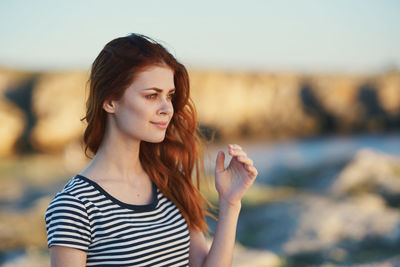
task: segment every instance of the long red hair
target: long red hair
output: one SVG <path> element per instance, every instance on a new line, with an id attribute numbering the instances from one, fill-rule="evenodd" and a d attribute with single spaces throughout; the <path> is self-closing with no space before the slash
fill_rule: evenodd
<path id="1" fill-rule="evenodd" d="M 93 63 L 89 80 L 90 90 L 86 105 L 86 115 L 82 120 L 87 120 L 87 126 L 84 133 L 85 153 L 91 159 L 88 151 L 95 155 L 102 141 L 106 127 L 106 111 L 101 107 L 104 101 L 111 98 L 117 100 L 121 98 L 125 90 L 135 80 L 135 75 L 148 66 L 164 64 L 174 71 L 175 95 L 173 102 L 174 114 L 166 132 L 165 139 L 159 143 L 153 143 L 141 141 L 139 156 L 143 168 L 164 195 L 176 204 L 187 221 L 189 228 L 207 232 L 207 227 L 204 215 L 210 215 L 206 209 L 211 205 L 200 193 L 200 178 L 204 171 L 203 154 L 201 142 L 203 136 L 200 131 L 197 124 L 197 114 L 190 96 L 189 78 L 186 68 L 180 63 L 161 44 L 146 36 L 137 34 L 131 34 L 125 37 L 117 38 L 107 43 Z M 192 177 L 194 170 L 196 174 L 195 184 Z"/>

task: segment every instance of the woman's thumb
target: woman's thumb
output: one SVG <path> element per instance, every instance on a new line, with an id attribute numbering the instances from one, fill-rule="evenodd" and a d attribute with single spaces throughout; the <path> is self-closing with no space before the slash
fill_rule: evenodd
<path id="1" fill-rule="evenodd" d="M 216 166 L 215 171 L 218 172 L 224 171 L 224 165 L 225 155 L 223 151 L 218 151 L 218 152 L 216 160 Z"/>

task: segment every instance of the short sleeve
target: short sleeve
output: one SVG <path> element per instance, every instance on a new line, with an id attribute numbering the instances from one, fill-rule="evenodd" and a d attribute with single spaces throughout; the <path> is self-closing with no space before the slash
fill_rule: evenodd
<path id="1" fill-rule="evenodd" d="M 48 246 L 49 248 L 53 245 L 65 246 L 79 249 L 87 252 L 89 246 L 91 242 L 91 233 L 89 220 L 87 211 L 81 200 L 66 192 L 59 192 L 49 205 L 45 213 L 45 219 L 46 225 Z"/>

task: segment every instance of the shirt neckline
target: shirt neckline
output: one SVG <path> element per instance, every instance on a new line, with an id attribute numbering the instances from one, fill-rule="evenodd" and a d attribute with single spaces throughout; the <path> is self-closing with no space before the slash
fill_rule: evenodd
<path id="1" fill-rule="evenodd" d="M 129 204 L 121 201 L 114 197 L 110 194 L 102 187 L 96 182 L 78 173 L 75 177 L 80 179 L 88 183 L 94 187 L 99 191 L 107 198 L 111 200 L 113 202 L 125 208 L 130 209 L 136 211 L 149 211 L 154 210 L 158 203 L 158 190 L 154 182 L 152 181 L 151 180 L 152 186 L 152 199 L 151 203 L 143 205 L 139 205 Z"/>

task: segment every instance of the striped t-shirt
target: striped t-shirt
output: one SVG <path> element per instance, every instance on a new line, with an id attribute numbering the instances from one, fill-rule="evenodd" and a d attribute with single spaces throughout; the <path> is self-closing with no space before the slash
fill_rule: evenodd
<path id="1" fill-rule="evenodd" d="M 87 253 L 87 266 L 189 266 L 189 252 L 190 240 L 188 228 L 185 220 L 176 206 L 161 193 L 153 182 L 153 202 L 147 205 L 133 205 L 122 202 L 110 195 L 97 183 L 81 175 L 75 175 L 54 198 L 46 210 L 45 217 L 48 243 L 48 247 L 55 245 L 70 247 L 82 250 Z"/>

